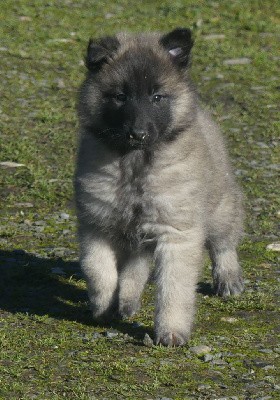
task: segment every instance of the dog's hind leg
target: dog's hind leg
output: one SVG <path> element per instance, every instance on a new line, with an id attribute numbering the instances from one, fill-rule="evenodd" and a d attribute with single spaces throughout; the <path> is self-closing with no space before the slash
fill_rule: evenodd
<path id="1" fill-rule="evenodd" d="M 145 284 L 148 280 L 151 262 L 151 256 L 147 253 L 133 254 L 135 255 L 130 254 L 127 258 L 124 264 L 121 269 L 119 279 L 119 312 L 122 317 L 125 318 L 133 316 L 139 309 L 141 304 L 141 295 L 143 291 Z"/>

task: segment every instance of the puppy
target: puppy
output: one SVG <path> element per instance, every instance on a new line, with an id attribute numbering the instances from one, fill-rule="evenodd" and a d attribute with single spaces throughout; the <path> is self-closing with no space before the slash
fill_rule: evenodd
<path id="1" fill-rule="evenodd" d="M 80 124 L 80 136 L 75 181 L 76 202 L 79 225 L 80 261 L 86 280 L 94 318 L 111 316 L 117 311 L 122 318 L 131 317 L 139 310 L 142 292 L 154 261 L 157 291 L 155 310 L 155 343 L 167 346 L 181 346 L 189 339 L 194 316 L 196 287 L 203 262 L 204 247 L 208 249 L 212 263 L 214 287 L 217 294 L 222 296 L 237 295 L 243 291 L 242 272 L 237 258 L 236 247 L 242 233 L 242 196 L 234 178 L 222 136 L 208 114 L 200 108 L 195 90 L 189 76 L 190 53 L 193 44 L 190 29 L 176 29 L 166 34 L 142 34 L 134 36 L 122 33 L 115 36 L 90 41 L 86 55 L 87 76 L 81 88 L 78 109 Z"/>

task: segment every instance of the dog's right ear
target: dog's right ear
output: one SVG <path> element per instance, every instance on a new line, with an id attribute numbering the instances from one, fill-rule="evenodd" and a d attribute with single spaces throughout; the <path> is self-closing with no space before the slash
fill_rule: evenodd
<path id="1" fill-rule="evenodd" d="M 89 70 L 93 72 L 97 72 L 102 66 L 105 63 L 110 59 L 117 50 L 120 44 L 117 38 L 108 36 L 97 40 L 91 39 L 89 40 L 85 62 L 86 66 Z"/>

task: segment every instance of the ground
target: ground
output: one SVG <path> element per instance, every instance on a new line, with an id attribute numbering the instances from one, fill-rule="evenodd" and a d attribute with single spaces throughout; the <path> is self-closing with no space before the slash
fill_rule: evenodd
<path id="1" fill-rule="evenodd" d="M 238 0 L 232 1 L 120 1 L 22 0 L 1 2 L 0 19 L 0 84 L 1 90 L 0 119 L 0 272 L 0 399 L 213 399 L 280 399 L 279 364 L 280 351 L 279 338 L 279 253 L 266 247 L 280 241 L 277 235 L 279 227 L 279 117 L 279 78 L 277 46 L 279 42 L 279 9 L 277 1 Z M 151 346 L 148 339 L 143 343 L 144 334 L 152 337 L 153 285 L 147 286 L 141 312 L 134 319 L 106 326 L 93 323 L 88 305 L 84 282 L 77 263 L 76 220 L 73 205 L 72 176 L 75 156 L 77 123 L 75 108 L 77 90 L 84 74 L 83 58 L 88 38 L 119 31 L 170 30 L 176 27 L 192 27 L 195 38 L 192 75 L 202 99 L 220 124 L 227 139 L 237 177 L 244 191 L 247 220 L 245 236 L 239 250 L 246 283 L 246 292 L 239 298 L 223 300 L 213 295 L 208 261 L 198 289 L 198 307 L 193 335 L 188 345 L 177 349 Z"/>

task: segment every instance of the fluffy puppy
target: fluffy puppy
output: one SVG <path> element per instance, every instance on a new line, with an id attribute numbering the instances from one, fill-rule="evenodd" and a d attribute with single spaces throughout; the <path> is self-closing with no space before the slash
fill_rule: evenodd
<path id="1" fill-rule="evenodd" d="M 203 262 L 204 247 L 208 249 L 212 262 L 215 293 L 222 296 L 237 295 L 243 291 L 242 275 L 236 252 L 236 247 L 242 231 L 242 217 L 241 194 L 233 175 L 222 136 L 208 114 L 200 108 L 194 88 L 189 78 L 188 68 L 193 41 L 189 29 L 176 29 L 166 34 L 143 34 L 134 36 L 122 33 L 112 37 L 90 40 L 86 58 L 88 73 L 81 88 L 78 109 L 80 124 L 80 138 L 75 181 L 76 202 L 79 225 L 80 261 L 86 280 L 94 318 L 111 316 L 116 310 L 122 318 L 130 317 L 138 311 L 142 292 L 149 276 L 150 268 L 154 260 L 157 291 L 155 310 L 155 343 L 171 346 L 183 345 L 189 337 L 194 317 L 196 286 Z"/>

